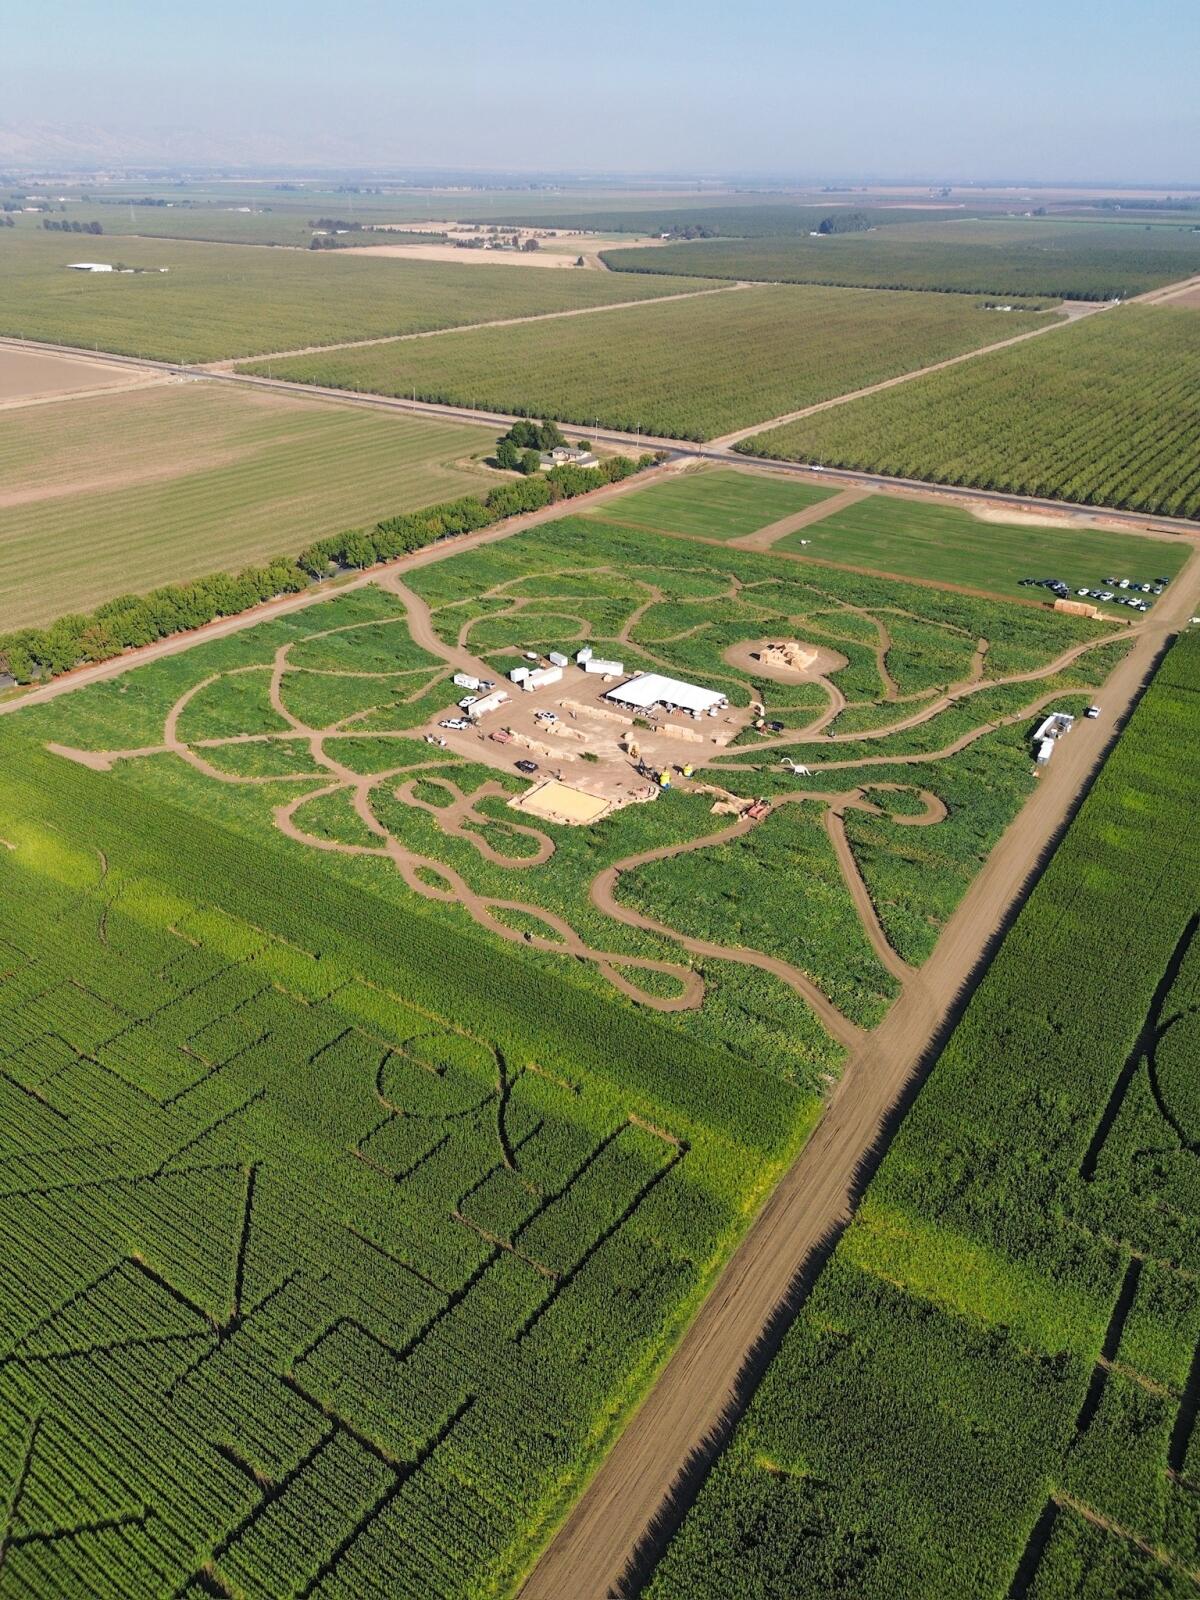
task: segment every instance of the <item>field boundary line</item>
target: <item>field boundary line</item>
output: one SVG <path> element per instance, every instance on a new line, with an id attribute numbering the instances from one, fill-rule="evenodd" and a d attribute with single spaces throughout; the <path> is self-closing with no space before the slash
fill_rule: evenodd
<path id="1" fill-rule="evenodd" d="M 915 369 L 847 393 L 709 440 L 709 447 L 722 450 L 729 449 L 749 438 L 824 411 L 889 389 L 931 374 L 1064 328 L 1111 307 L 1109 302 L 1086 302 L 1082 310 L 1068 310 L 1057 313 L 1043 326 Z"/>
<path id="2" fill-rule="evenodd" d="M 281 360 L 299 356 L 418 340 L 601 313 L 633 309 L 740 290 L 752 286 L 739 281 L 634 300 L 568 308 L 518 317 L 510 317 L 391 335 L 384 335 L 323 345 L 313 345 L 296 349 L 227 358 L 204 364 L 196 370 L 231 374 L 235 365 L 245 362 Z"/>
<path id="3" fill-rule="evenodd" d="M 1114 530 L 1158 538 L 1200 534 L 1200 520 L 969 485 L 959 485 L 839 467 L 815 470 L 802 462 L 738 452 L 711 441 L 700 442 L 604 427 L 589 429 L 577 424 L 564 424 L 564 432 L 607 444 L 670 453 L 678 466 L 689 461 L 801 477 L 815 485 L 843 485 L 937 501 L 970 502 L 1003 511 L 1046 512 L 1062 517 L 1068 526 L 1071 518 L 1101 519 Z M 367 406 L 430 418 L 505 428 L 526 419 L 512 414 L 438 402 L 422 401 L 241 373 L 223 372 L 167 361 L 1 334 L 0 346 L 71 355 L 87 354 L 98 360 L 220 383 L 242 384 L 333 404 Z M 750 432 L 758 432 L 770 424 L 759 423 Z"/>
<path id="4" fill-rule="evenodd" d="M 106 661 L 76 668 L 11 699 L 0 699 L 0 715 L 15 712 L 28 705 L 40 704 L 81 687 L 117 676 L 142 665 L 308 607 L 414 568 L 449 559 L 460 553 L 511 537 L 532 527 L 572 514 L 573 501 L 565 500 L 509 518 L 500 523 L 464 535 L 444 538 L 387 562 L 365 569 L 350 580 L 329 579 L 299 593 L 281 596 L 241 612 L 124 652 Z M 599 486 L 585 497 L 588 503 L 600 503 L 670 475 L 669 465 L 648 468 L 616 482 Z"/>

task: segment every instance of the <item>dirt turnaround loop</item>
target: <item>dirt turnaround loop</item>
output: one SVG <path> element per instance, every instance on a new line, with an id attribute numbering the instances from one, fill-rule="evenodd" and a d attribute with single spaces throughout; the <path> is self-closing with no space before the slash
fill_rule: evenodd
<path id="1" fill-rule="evenodd" d="M 783 683 L 814 682 L 848 666 L 848 658 L 830 647 L 793 641 L 760 641 L 741 642 L 731 646 L 723 652 L 723 658 L 728 664 L 757 678 L 765 678 Z"/>

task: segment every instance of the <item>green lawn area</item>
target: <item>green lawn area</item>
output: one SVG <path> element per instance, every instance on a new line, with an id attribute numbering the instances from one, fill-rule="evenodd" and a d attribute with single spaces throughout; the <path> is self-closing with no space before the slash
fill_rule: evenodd
<path id="1" fill-rule="evenodd" d="M 1017 589 L 1021 577 L 1060 577 L 1073 588 L 1098 586 L 1108 575 L 1148 581 L 1159 575 L 1175 577 L 1190 554 L 1187 544 L 1089 528 L 1074 530 L 1035 525 L 984 522 L 961 508 L 876 494 L 784 538 L 775 548 L 800 553 L 815 560 L 840 562 L 884 572 L 986 589 L 1007 597 L 1023 593 L 1041 599 L 1048 591 Z M 1112 614 L 1129 614 L 1124 607 L 1104 607 Z"/>
<path id="2" fill-rule="evenodd" d="M 494 431 L 207 383 L 184 383 L 86 399 L 20 408 L 4 413 L 0 434 L 0 560 L 0 630 L 45 623 L 67 612 L 88 609 L 117 594 L 244 566 L 298 550 L 313 539 L 486 487 L 495 475 L 476 464 L 494 446 Z"/>
<path id="3" fill-rule="evenodd" d="M 659 483 L 621 498 L 615 505 L 608 508 L 604 519 L 652 531 L 692 534 L 731 541 L 825 500 L 835 492 L 812 485 L 726 469 L 684 474 L 675 481 Z"/>
<path id="4" fill-rule="evenodd" d="M 0 333 L 167 360 L 204 362 L 345 341 L 402 334 L 646 298 L 704 286 L 693 279 L 633 278 L 595 271 L 550 271 L 522 266 L 478 266 L 353 255 L 340 251 L 275 250 L 186 240 L 61 234 L 18 227 L 0 230 Z M 81 260 L 117 263 L 148 269 L 139 273 L 95 275 L 69 271 L 67 264 Z"/>

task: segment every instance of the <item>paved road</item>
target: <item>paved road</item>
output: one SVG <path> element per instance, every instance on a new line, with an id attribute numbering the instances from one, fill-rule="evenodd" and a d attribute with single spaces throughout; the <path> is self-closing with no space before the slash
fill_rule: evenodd
<path id="1" fill-rule="evenodd" d="M 637 1580 L 626 1586 L 622 1577 L 664 1543 L 696 1487 L 687 1464 L 708 1459 L 712 1440 L 746 1404 L 742 1380 L 758 1342 L 812 1261 L 847 1222 L 893 1113 L 970 990 L 1140 693 L 1170 635 L 1196 610 L 1200 593 L 1200 549 L 1195 552 L 1099 695 L 1104 717 L 1079 724 L 1061 746 L 1017 819 L 1001 839 L 943 931 L 933 954 L 879 1026 L 852 1056 L 811 1139 L 764 1205 L 653 1388 L 619 1438 L 521 1591 L 521 1600 L 599 1600 L 638 1593 Z"/>
<path id="2" fill-rule="evenodd" d="M 349 580 L 322 583 L 300 593 L 282 597 L 184 633 L 178 634 L 91 666 L 81 667 L 11 699 L 0 699 L 0 715 L 52 699 L 86 685 L 111 678 L 149 662 L 185 651 L 199 644 L 317 604 L 331 597 L 380 580 L 382 573 L 401 573 L 457 556 L 463 552 L 507 538 L 535 526 L 571 513 L 571 502 L 559 502 L 475 532 L 446 539 L 401 557 L 383 567 L 374 567 Z M 650 469 L 625 480 L 596 488 L 580 503 L 591 507 L 652 482 L 672 472 L 669 466 Z"/>
<path id="3" fill-rule="evenodd" d="M 597 442 L 639 450 L 665 451 L 678 458 L 693 458 L 738 467 L 757 466 L 779 473 L 802 476 L 806 481 L 885 492 L 917 492 L 930 498 L 983 504 L 993 508 L 1046 513 L 1139 531 L 1196 532 L 1196 521 L 1115 510 L 1101 510 L 1084 504 L 849 470 L 811 467 L 805 464 L 748 456 L 729 448 L 606 428 L 583 429 L 568 427 L 565 431 Z M 0 346 L 73 355 L 85 354 L 90 358 L 191 378 L 263 388 L 345 404 L 506 428 L 519 419 L 513 415 L 473 408 L 338 390 L 276 379 L 190 367 L 145 358 L 107 354 L 47 342 L 0 336 Z M 748 431 L 754 434 L 769 424 L 759 423 Z"/>

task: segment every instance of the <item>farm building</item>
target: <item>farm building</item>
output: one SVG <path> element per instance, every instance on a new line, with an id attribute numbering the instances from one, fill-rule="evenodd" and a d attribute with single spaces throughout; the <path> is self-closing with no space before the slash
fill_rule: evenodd
<path id="1" fill-rule="evenodd" d="M 88 262 L 68 263 L 69 270 L 74 270 L 98 273 L 107 273 L 115 270 L 113 264 Z"/>
<path id="2" fill-rule="evenodd" d="M 540 455 L 540 470 L 548 471 L 558 466 L 568 465 L 590 469 L 599 467 L 599 460 L 594 454 L 578 447 L 560 445 Z"/>
<path id="3" fill-rule="evenodd" d="M 657 706 L 670 710 L 679 709 L 698 716 L 721 709 L 728 704 L 726 695 L 656 673 L 639 674 L 618 687 L 607 692 L 605 698 L 623 706 L 644 710 Z"/>

